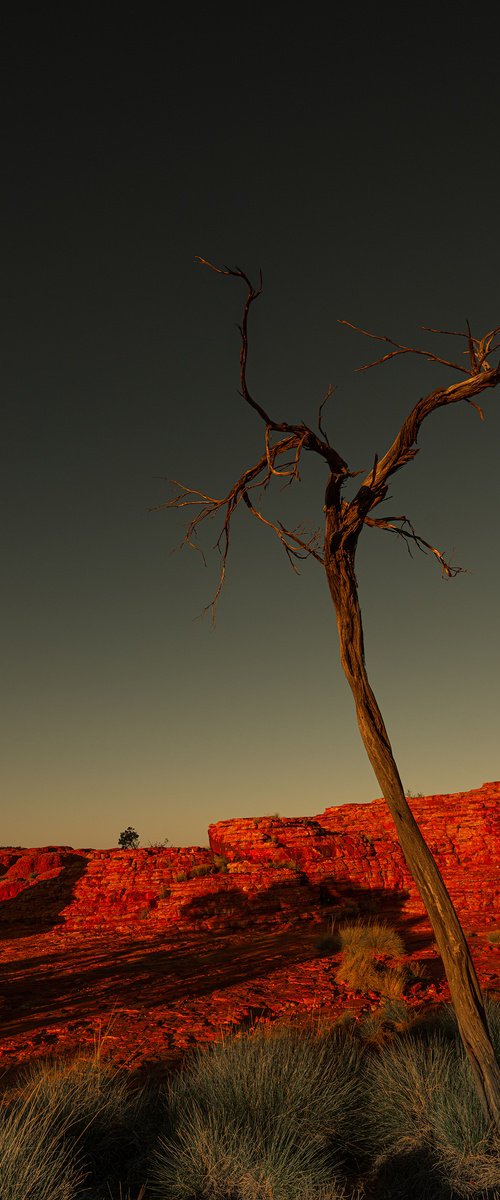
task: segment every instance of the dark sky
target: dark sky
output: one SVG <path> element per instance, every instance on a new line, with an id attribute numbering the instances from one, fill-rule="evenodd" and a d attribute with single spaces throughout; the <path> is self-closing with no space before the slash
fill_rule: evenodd
<path id="1" fill-rule="evenodd" d="M 387 447 L 418 396 L 459 376 L 409 356 L 357 376 L 355 367 L 375 356 L 373 344 L 336 323 L 341 317 L 408 343 L 450 354 L 452 343 L 421 332 L 422 324 L 482 333 L 500 322 L 498 291 L 498 72 L 483 43 L 473 54 L 470 29 L 437 22 L 431 8 L 405 33 L 377 11 L 361 24 L 359 11 L 324 25 L 317 11 L 294 26 L 252 10 L 218 30 L 215 9 L 201 18 L 191 9 L 167 30 L 142 16 L 111 34 L 95 25 L 41 24 L 6 32 L 3 55 L 3 391 L 7 405 L 2 457 L 3 525 L 2 843 L 108 846 L 132 823 L 144 843 L 167 836 L 173 844 L 205 843 L 209 821 L 270 812 L 313 815 L 331 804 L 371 800 L 379 791 L 359 738 L 351 697 L 339 664 L 335 619 L 322 569 L 311 560 L 295 578 L 274 535 L 239 514 L 216 629 L 197 617 L 217 586 L 216 525 L 206 531 L 207 567 L 187 549 L 172 555 L 183 535 L 183 515 L 148 511 L 172 494 L 169 477 L 219 495 L 262 453 L 262 425 L 237 395 L 242 287 L 194 264 L 195 254 L 264 274 L 264 294 L 252 313 L 249 375 L 254 393 L 280 419 L 313 422 L 328 383 L 337 385 L 326 415 L 330 438 L 353 469 L 368 467 Z M 368 670 L 385 717 L 405 787 L 424 792 L 466 790 L 498 776 L 498 475 L 499 393 L 483 396 L 484 424 L 469 405 L 438 412 L 421 431 L 421 454 L 393 482 L 388 512 L 407 513 L 420 533 L 470 571 L 444 582 L 433 557 L 411 557 L 392 535 L 366 529 L 357 560 Z M 305 461 L 302 486 L 269 495 L 268 516 L 321 525 L 325 472 L 320 461 Z"/>

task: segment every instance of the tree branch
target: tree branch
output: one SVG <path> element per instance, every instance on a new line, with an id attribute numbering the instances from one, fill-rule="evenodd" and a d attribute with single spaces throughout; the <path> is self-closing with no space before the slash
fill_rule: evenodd
<path id="1" fill-rule="evenodd" d="M 415 404 L 385 455 L 380 459 L 375 455 L 373 465 L 351 502 L 343 501 L 341 490 L 346 480 L 363 472 L 349 470 L 347 463 L 331 444 L 322 424 L 322 409 L 334 391 L 331 384 L 319 408 L 317 424 L 320 436 L 304 423 L 276 422 L 250 392 L 247 377 L 248 347 L 248 322 L 251 306 L 262 293 L 262 273 L 256 288 L 241 268 L 218 267 L 198 256 L 197 261 L 217 274 L 242 280 L 246 287 L 240 330 L 240 389 L 242 398 L 258 415 L 265 424 L 265 452 L 253 465 L 242 473 L 224 497 L 217 498 L 174 481 L 180 491 L 172 498 L 154 509 L 194 507 L 198 509 L 190 521 L 181 544 L 198 550 L 196 538 L 199 525 L 220 513 L 222 517 L 222 527 L 216 545 L 221 557 L 220 577 L 215 595 L 209 606 L 213 619 L 225 577 L 231 537 L 231 524 L 234 513 L 242 501 L 252 516 L 270 528 L 279 539 L 293 568 L 297 572 L 296 560 L 312 556 L 324 566 L 326 561 L 318 549 L 318 530 L 308 535 L 302 526 L 289 530 L 280 522 L 273 522 L 262 514 L 250 497 L 253 490 L 266 490 L 274 476 L 284 479 L 285 485 L 300 481 L 299 469 L 302 451 L 314 451 L 328 464 L 329 472 L 325 493 L 327 528 L 334 529 L 335 541 L 356 540 L 364 524 L 388 530 L 402 537 L 410 554 L 412 542 L 420 551 L 434 554 L 445 576 L 452 577 L 463 569 L 452 567 L 435 547 L 415 533 L 410 521 L 404 516 L 381 519 L 371 518 L 367 515 L 387 497 L 389 477 L 418 454 L 417 437 L 423 421 L 436 409 L 463 400 L 475 407 L 483 420 L 485 416 L 474 398 L 487 388 L 500 383 L 500 364 L 493 368 L 488 360 L 500 344 L 495 342 L 500 326 L 495 327 L 481 338 L 474 337 L 467 322 L 467 332 L 429 328 L 429 332 L 466 339 L 469 369 L 430 351 L 405 345 L 343 320 L 339 322 L 369 338 L 387 343 L 395 349 L 358 369 L 363 370 L 403 354 L 415 354 L 458 371 L 466 377 L 459 382 L 429 393 Z M 272 444 L 271 433 L 284 435 Z"/>
<path id="2" fill-rule="evenodd" d="M 337 322 L 351 328 L 367 337 L 377 340 L 385 342 L 397 348 L 396 349 L 371 362 L 367 363 L 356 369 L 359 373 L 393 358 L 405 354 L 413 354 L 423 356 L 430 361 L 441 363 L 467 375 L 468 373 L 465 367 L 443 358 L 427 350 L 405 346 L 384 335 L 379 335 L 364 329 L 346 320 L 341 319 Z"/>
<path id="3" fill-rule="evenodd" d="M 493 341 L 500 330 L 498 326 L 479 339 L 472 336 L 469 326 L 466 333 L 431 330 L 467 339 L 470 370 L 423 350 L 402 346 L 391 339 L 362 329 L 346 321 L 340 321 L 366 336 L 387 342 L 400 348 L 376 361 L 382 362 L 400 353 L 410 353 L 422 355 L 433 361 L 456 368 L 466 375 L 466 379 L 445 388 L 439 388 L 419 400 L 409 414 L 389 449 L 370 474 L 365 477 L 349 507 L 349 523 L 353 530 L 360 529 L 370 509 L 383 500 L 387 492 L 387 481 L 391 476 L 419 453 L 416 444 L 420 428 L 426 417 L 439 408 L 462 400 L 472 405 L 483 421 L 485 415 L 473 398 L 488 388 L 497 386 L 500 381 L 500 364 L 492 368 L 487 358 L 494 350 Z"/>
<path id="4" fill-rule="evenodd" d="M 331 470 L 344 477 L 350 477 L 347 464 L 336 450 L 332 448 L 328 440 L 319 438 L 304 422 L 296 424 L 275 421 L 255 399 L 250 392 L 247 380 L 248 338 L 248 319 L 251 305 L 262 293 L 263 288 L 261 272 L 259 288 L 254 288 L 246 273 L 239 268 L 218 267 L 197 255 L 195 260 L 208 267 L 218 274 L 243 280 L 248 288 L 244 305 L 242 319 L 239 329 L 241 337 L 240 364 L 240 395 L 258 414 L 265 423 L 269 431 L 281 432 L 298 435 L 302 438 L 305 449 L 314 451 L 322 456 L 327 462 Z"/>
<path id="5" fill-rule="evenodd" d="M 429 550 L 434 555 L 441 566 L 443 575 L 450 578 L 460 573 L 467 573 L 465 569 L 460 567 L 452 567 L 450 563 L 445 560 L 444 555 L 422 537 L 416 534 L 412 524 L 405 515 L 380 519 L 365 517 L 364 524 L 391 531 L 404 538 L 408 552 L 412 557 L 411 548 L 408 542 L 412 541 L 424 554 Z M 401 525 L 395 523 L 400 521 Z"/>
<path id="6" fill-rule="evenodd" d="M 200 510 L 190 520 L 180 546 L 188 545 L 191 549 L 200 550 L 196 538 L 199 525 L 220 513 L 224 513 L 222 528 L 215 545 L 221 556 L 220 578 L 214 598 L 203 611 L 211 610 L 213 623 L 215 619 L 215 610 L 224 582 L 230 545 L 232 516 L 242 500 L 254 517 L 273 530 L 283 546 L 294 570 L 298 571 L 292 559 L 312 556 L 323 565 L 323 558 L 317 548 L 318 532 L 314 532 L 307 540 L 302 539 L 296 530 L 289 530 L 281 523 L 276 524 L 264 517 L 251 501 L 249 492 L 255 489 L 260 491 L 266 489 L 273 476 L 286 476 L 289 482 L 299 479 L 298 467 L 306 436 L 294 433 L 272 445 L 268 442 L 268 429 L 266 425 L 266 451 L 256 463 L 245 471 L 223 498 L 215 498 L 197 489 L 188 487 L 176 480 L 170 481 L 181 490 L 171 499 L 149 510 L 160 511 L 172 508 L 196 507 Z M 295 451 L 293 462 L 282 471 L 275 467 L 275 461 L 291 451 Z"/>

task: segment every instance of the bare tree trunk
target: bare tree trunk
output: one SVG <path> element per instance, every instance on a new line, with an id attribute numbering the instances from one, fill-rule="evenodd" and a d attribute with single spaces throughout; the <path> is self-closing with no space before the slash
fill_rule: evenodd
<path id="1" fill-rule="evenodd" d="M 480 1099 L 486 1115 L 500 1133 L 500 1068 L 494 1054 L 481 992 L 469 948 L 455 910 L 438 868 L 407 802 L 387 733 L 377 702 L 368 680 L 364 659 L 363 632 L 354 562 L 357 538 L 351 538 L 350 543 L 335 536 L 335 517 L 331 512 L 327 517 L 327 535 L 325 541 L 325 568 L 336 614 L 339 635 L 341 663 L 353 694 L 361 737 L 395 825 L 401 849 L 429 916 L 444 966 L 463 1044 L 469 1060 Z"/>

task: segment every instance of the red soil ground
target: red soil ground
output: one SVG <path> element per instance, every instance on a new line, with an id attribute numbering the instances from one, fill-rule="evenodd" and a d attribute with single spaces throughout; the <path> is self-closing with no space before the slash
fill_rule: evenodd
<path id="1" fill-rule="evenodd" d="M 132 1069 L 168 1066 L 190 1048 L 262 1021 L 299 1019 L 305 1016 L 329 1020 L 351 1009 L 358 1017 L 378 1007 L 381 1000 L 374 994 L 351 993 L 333 978 L 340 956 L 325 955 L 316 948 L 321 925 L 314 923 L 298 928 L 227 934 L 193 934 L 170 939 L 155 933 L 137 938 L 109 933 L 70 935 L 61 930 L 3 941 L 0 951 L 1 1041 L 0 1067 L 4 1071 L 36 1058 L 91 1050 L 98 1039 L 114 1060 Z M 401 926 L 411 960 L 424 960 L 429 978 L 413 986 L 406 998 L 417 1010 L 449 999 L 449 993 L 429 926 L 422 921 L 409 932 Z M 476 929 L 469 940 L 480 981 L 485 988 L 500 993 L 500 950 L 489 945 L 486 930 Z"/>
<path id="2" fill-rule="evenodd" d="M 351 992 L 334 978 L 340 957 L 317 949 L 318 937 L 327 930 L 330 912 L 341 910 L 353 895 L 374 896 L 369 915 L 383 915 L 402 933 L 409 961 L 423 960 L 428 977 L 411 985 L 404 998 L 418 1011 L 450 998 L 430 926 L 405 876 L 392 835 L 381 827 L 379 802 L 332 810 L 315 819 L 281 821 L 279 837 L 271 834 L 271 852 L 278 857 L 277 884 L 269 884 L 270 865 L 258 850 L 235 856 L 233 876 L 203 876 L 172 885 L 178 917 L 174 919 L 172 894 L 162 886 L 157 908 L 150 888 L 151 920 L 132 918 L 129 905 L 144 904 L 144 891 L 107 894 L 103 881 L 118 859 L 146 879 L 157 878 L 160 851 L 73 851 L 54 848 L 43 851 L 2 850 L 4 865 L 4 899 L 0 901 L 0 1070 L 8 1077 L 27 1061 L 89 1050 L 101 1038 L 105 1052 L 133 1071 L 163 1070 L 194 1047 L 258 1023 L 316 1018 L 329 1021 L 349 1010 L 359 1017 L 379 1007 L 380 996 Z M 470 821 L 458 821 L 465 834 L 456 836 L 451 853 L 443 831 L 457 828 L 457 797 L 422 798 L 422 813 L 431 812 L 434 831 L 438 829 L 445 877 L 457 905 L 483 988 L 500 994 L 500 947 L 489 943 L 488 934 L 500 925 L 497 904 L 499 873 L 490 850 L 498 835 L 497 799 L 500 785 L 486 785 L 461 800 L 463 812 L 473 813 L 474 838 L 470 840 Z M 364 842 L 344 836 L 343 823 L 352 825 L 354 808 L 358 830 L 376 827 L 375 850 L 365 889 L 360 888 L 359 868 Z M 313 869 L 312 823 L 340 839 Z M 230 860 L 229 821 L 210 828 L 212 850 L 217 853 L 223 840 Z M 101 906 L 87 902 L 94 859 L 99 867 Z M 282 847 L 289 856 L 289 838 L 297 860 L 303 852 L 302 873 L 292 866 L 282 870 Z M 186 859 L 187 850 L 167 851 L 164 863 L 172 875 L 174 854 Z M 240 849 L 243 825 L 256 829 L 254 821 L 234 822 Z M 381 885 L 376 872 L 389 873 L 394 886 Z M 466 875 L 471 878 L 470 903 L 464 905 Z M 197 857 L 204 864 L 213 852 L 199 847 Z M 276 819 L 261 820 L 261 826 L 276 828 Z M 353 856 L 348 879 L 345 854 Z M 184 909 L 175 889 L 184 888 Z M 356 888 L 351 877 L 358 870 Z"/>

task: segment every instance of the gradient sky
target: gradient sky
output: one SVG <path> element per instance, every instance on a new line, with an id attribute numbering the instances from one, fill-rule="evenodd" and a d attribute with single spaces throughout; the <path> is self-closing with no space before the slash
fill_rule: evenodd
<path id="1" fill-rule="evenodd" d="M 222 30 L 187 11 L 168 32 L 131 21 L 107 42 L 96 28 L 34 27 L 12 34 L 4 105 L 4 378 L 3 499 L 2 844 L 113 847 L 125 826 L 134 825 L 144 845 L 167 836 L 172 844 L 206 844 L 208 822 L 239 816 L 316 814 L 329 805 L 370 800 L 380 793 L 358 733 L 351 696 L 340 667 L 335 619 L 322 568 L 311 559 L 296 578 L 274 536 L 239 512 L 215 630 L 197 617 L 217 586 L 216 524 L 206 530 L 207 567 L 188 549 L 172 554 L 184 534 L 183 514 L 148 510 L 173 494 L 170 477 L 219 495 L 261 454 L 263 427 L 237 394 L 242 287 L 194 264 L 195 254 L 264 274 L 264 295 L 252 312 L 249 378 L 255 396 L 280 419 L 313 422 L 329 382 L 338 389 L 324 416 L 331 440 L 353 469 L 368 468 L 386 449 L 416 399 L 457 374 L 408 357 L 356 376 L 355 367 L 376 356 L 377 346 L 336 323 L 340 316 L 408 343 L 450 353 L 453 346 L 420 331 L 421 324 L 483 332 L 499 323 L 498 162 L 494 125 L 500 98 L 498 71 L 470 52 L 467 30 L 425 25 L 406 33 L 388 25 L 379 9 L 361 29 L 358 17 L 339 16 L 333 42 L 316 13 L 284 28 L 273 13 Z M 438 412 L 422 427 L 418 458 L 393 479 L 387 513 L 407 513 L 419 533 L 470 571 L 445 581 L 433 557 L 409 556 L 399 538 L 367 529 L 359 542 L 358 571 L 369 675 L 388 727 L 405 788 L 426 793 L 467 790 L 500 776 L 498 745 L 499 620 L 498 477 L 500 391 L 483 394 L 484 424 L 467 404 Z M 325 466 L 312 456 L 304 462 L 302 487 L 271 491 L 265 512 L 288 523 L 322 521 Z"/>

